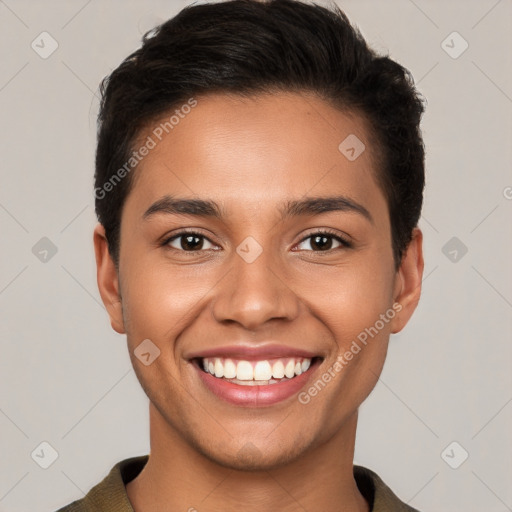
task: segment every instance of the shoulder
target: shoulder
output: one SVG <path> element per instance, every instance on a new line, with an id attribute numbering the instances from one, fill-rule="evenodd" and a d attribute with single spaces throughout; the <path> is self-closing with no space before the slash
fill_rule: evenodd
<path id="1" fill-rule="evenodd" d="M 361 493 L 370 504 L 371 512 L 419 512 L 417 509 L 413 508 L 399 499 L 397 495 L 390 489 L 376 473 L 369 469 L 362 466 L 354 465 L 354 477 Z"/>
<path id="2" fill-rule="evenodd" d="M 95 512 L 105 510 L 119 512 L 133 512 L 133 511 L 126 492 L 126 484 L 132 480 L 138 475 L 145 465 L 149 457 L 148 455 L 143 455 L 122 460 L 114 465 L 106 477 L 99 483 L 92 488 L 83 498 L 73 502 L 55 512 Z"/>

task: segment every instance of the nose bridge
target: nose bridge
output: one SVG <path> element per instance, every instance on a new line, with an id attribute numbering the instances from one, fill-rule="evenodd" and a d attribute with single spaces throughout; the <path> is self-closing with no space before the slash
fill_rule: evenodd
<path id="1" fill-rule="evenodd" d="M 213 306 L 213 313 L 217 321 L 234 321 L 252 330 L 271 319 L 279 318 L 289 320 L 296 316 L 298 311 L 298 304 L 296 295 L 285 282 L 281 272 L 282 264 L 269 247 L 263 248 L 253 237 L 248 237 L 239 244 L 233 253 L 230 263 L 231 270 L 219 288 L 218 294 Z"/>

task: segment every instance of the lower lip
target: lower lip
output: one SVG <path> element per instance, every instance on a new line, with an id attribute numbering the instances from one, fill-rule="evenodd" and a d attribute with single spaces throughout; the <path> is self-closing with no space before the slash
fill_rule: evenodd
<path id="1" fill-rule="evenodd" d="M 246 386 L 233 383 L 221 378 L 214 377 L 210 373 L 204 372 L 196 363 L 194 365 L 202 381 L 209 390 L 214 394 L 224 400 L 238 406 L 260 407 L 272 405 L 282 401 L 292 396 L 300 391 L 305 385 L 320 362 L 318 359 L 310 367 L 307 371 L 284 382 L 265 385 Z"/>

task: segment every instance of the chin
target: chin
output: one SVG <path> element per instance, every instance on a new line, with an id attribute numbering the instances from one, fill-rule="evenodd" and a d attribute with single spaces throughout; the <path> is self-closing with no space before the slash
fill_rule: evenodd
<path id="1" fill-rule="evenodd" d="M 298 443 L 294 443 L 288 448 L 280 444 L 273 446 L 268 446 L 260 449 L 250 441 L 243 444 L 239 451 L 231 450 L 227 452 L 224 447 L 219 446 L 217 449 L 206 451 L 202 448 L 203 455 L 213 462 L 219 465 L 232 470 L 251 472 L 268 471 L 282 467 L 298 459 L 304 451 Z"/>

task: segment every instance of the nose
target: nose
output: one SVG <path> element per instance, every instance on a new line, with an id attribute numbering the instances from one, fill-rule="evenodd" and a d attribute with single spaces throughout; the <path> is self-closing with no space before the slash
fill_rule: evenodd
<path id="1" fill-rule="evenodd" d="M 272 320 L 292 321 L 299 313 L 300 302 L 296 294 L 292 289 L 292 285 L 282 271 L 283 263 L 272 257 L 269 251 L 264 250 L 255 261 L 249 263 L 237 254 L 233 254 L 231 265 L 231 270 L 219 284 L 216 296 L 212 302 L 212 312 L 215 319 L 222 323 L 236 323 L 248 330 L 254 331 Z"/>

